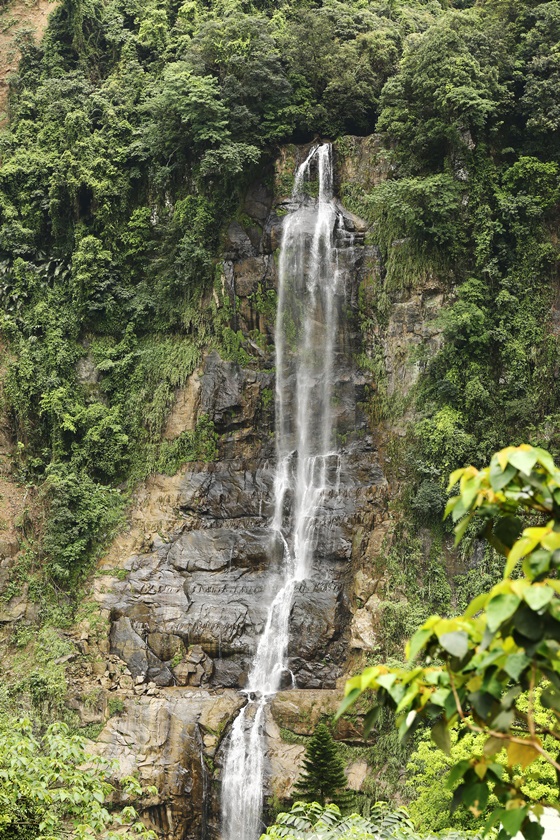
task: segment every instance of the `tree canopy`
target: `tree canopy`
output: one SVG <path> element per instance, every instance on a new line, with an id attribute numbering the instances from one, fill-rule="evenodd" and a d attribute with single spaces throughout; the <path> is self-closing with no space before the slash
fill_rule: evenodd
<path id="1" fill-rule="evenodd" d="M 336 744 L 326 724 L 318 724 L 307 744 L 301 774 L 294 787 L 296 798 L 318 803 L 323 806 L 331 802 L 343 809 L 348 806 L 351 798 L 344 769 L 344 764 L 338 752 Z"/>

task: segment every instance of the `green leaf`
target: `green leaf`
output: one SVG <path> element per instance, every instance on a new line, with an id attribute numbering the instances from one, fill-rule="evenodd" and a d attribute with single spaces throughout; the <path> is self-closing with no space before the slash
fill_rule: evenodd
<path id="1" fill-rule="evenodd" d="M 556 688 L 549 686 L 541 693 L 540 700 L 541 704 L 545 707 L 560 712 L 560 693 Z"/>
<path id="2" fill-rule="evenodd" d="M 550 602 L 554 594 L 553 589 L 545 584 L 533 584 L 523 592 L 523 599 L 534 611 L 539 612 Z"/>
<path id="3" fill-rule="evenodd" d="M 443 720 L 439 720 L 431 729 L 431 737 L 434 742 L 445 754 L 449 755 L 451 751 L 451 747 L 450 734 L 446 724 Z"/>
<path id="4" fill-rule="evenodd" d="M 457 502 L 453 509 L 452 514 L 452 521 L 456 522 L 463 516 L 467 513 L 462 497 L 459 497 Z"/>
<path id="5" fill-rule="evenodd" d="M 521 829 L 522 833 L 526 840 L 541 840 L 545 830 L 543 825 L 535 820 L 528 819 Z"/>
<path id="6" fill-rule="evenodd" d="M 529 450 L 524 450 L 518 449 L 514 451 L 509 455 L 508 460 L 509 464 L 514 466 L 518 470 L 529 476 L 538 458 L 538 453 L 532 448 Z"/>
<path id="7" fill-rule="evenodd" d="M 488 593 L 484 592 L 472 600 L 468 606 L 464 614 L 465 618 L 471 618 L 483 609 L 488 599 Z"/>
<path id="8" fill-rule="evenodd" d="M 500 732 L 508 732 L 512 725 L 515 717 L 514 711 L 510 709 L 502 711 L 492 720 L 491 724 L 494 729 Z"/>
<path id="9" fill-rule="evenodd" d="M 363 732 L 364 738 L 367 738 L 380 717 L 382 706 L 376 705 L 368 712 L 364 719 L 363 728 Z"/>
<path id="10" fill-rule="evenodd" d="M 514 466 L 509 463 L 503 472 L 498 462 L 492 462 L 490 467 L 489 478 L 492 489 L 496 492 L 502 489 L 509 483 L 516 473 L 516 470 Z"/>
<path id="11" fill-rule="evenodd" d="M 523 525 L 519 517 L 509 515 L 500 518 L 494 525 L 493 529 L 493 533 L 501 543 L 510 549 L 519 537 L 522 531 Z"/>
<path id="12" fill-rule="evenodd" d="M 522 652 L 517 652 L 508 656 L 504 666 L 504 670 L 510 677 L 516 681 L 518 680 L 520 675 L 531 662 L 530 658 Z"/>
<path id="13" fill-rule="evenodd" d="M 448 494 L 449 493 L 462 476 L 465 471 L 465 467 L 459 468 L 455 470 L 451 473 L 447 489 Z"/>
<path id="14" fill-rule="evenodd" d="M 462 779 L 465 774 L 470 768 L 471 764 L 467 757 L 463 759 L 453 766 L 449 772 L 445 781 L 445 787 L 450 791 L 460 779 Z"/>
<path id="15" fill-rule="evenodd" d="M 516 835 L 520 829 L 523 822 L 528 812 L 528 807 L 526 806 L 521 808 L 513 808 L 509 810 L 505 810 L 501 816 L 501 824 L 508 834 L 512 837 Z"/>
<path id="16" fill-rule="evenodd" d="M 517 611 L 514 617 L 514 624 L 516 629 L 525 637 L 533 641 L 537 641 L 542 638 L 544 630 L 544 618 L 531 609 L 527 604 L 523 604 Z"/>
<path id="17" fill-rule="evenodd" d="M 521 601 L 519 597 L 512 593 L 502 593 L 493 597 L 486 606 L 487 622 L 488 629 L 492 632 L 496 631 L 502 623 L 509 619 L 516 611 Z"/>
<path id="18" fill-rule="evenodd" d="M 489 794 L 488 786 L 483 782 L 478 782 L 474 784 L 467 785 L 463 794 L 463 802 L 468 807 L 473 806 L 479 811 L 483 812 L 486 808 Z"/>
<path id="19" fill-rule="evenodd" d="M 485 756 L 494 756 L 503 749 L 504 745 L 504 741 L 501 739 L 494 736 L 490 736 L 485 743 L 483 748 L 483 752 Z"/>
<path id="20" fill-rule="evenodd" d="M 408 645 L 408 659 L 413 660 L 421 649 L 424 647 L 426 641 L 433 635 L 433 631 L 430 629 L 420 629 L 414 633 Z"/>
<path id="21" fill-rule="evenodd" d="M 454 545 L 457 546 L 463 537 L 474 515 L 472 512 L 462 520 L 457 526 L 454 530 L 455 536 Z"/>
<path id="22" fill-rule="evenodd" d="M 469 645 L 469 639 L 468 634 L 464 631 L 453 631 L 455 632 L 446 633 L 439 637 L 439 641 L 443 648 L 452 655 L 462 659 L 468 651 Z"/>
<path id="23" fill-rule="evenodd" d="M 504 571 L 504 578 L 508 578 L 510 576 L 519 560 L 521 559 L 535 548 L 538 543 L 538 541 L 522 536 L 511 548 L 507 558 L 507 562 Z"/>
<path id="24" fill-rule="evenodd" d="M 339 719 L 350 707 L 361 693 L 360 688 L 354 688 L 346 695 L 340 704 L 335 715 L 335 720 Z"/>

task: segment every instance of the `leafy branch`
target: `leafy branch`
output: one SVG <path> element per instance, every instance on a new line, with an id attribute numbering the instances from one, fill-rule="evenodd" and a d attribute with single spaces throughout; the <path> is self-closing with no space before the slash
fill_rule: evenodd
<path id="1" fill-rule="evenodd" d="M 405 740 L 423 723 L 430 723 L 432 739 L 445 753 L 450 751 L 450 729 L 460 722 L 466 730 L 486 736 L 482 753 L 452 764 L 447 783 L 454 791 L 452 809 L 463 803 L 476 817 L 486 812 L 491 793 L 499 802 L 487 816 L 485 832 L 500 824 L 499 840 L 505 840 L 520 831 L 527 840 L 540 840 L 543 830 L 537 821 L 546 802 L 531 800 L 522 790 L 524 779 L 513 771 L 520 766 L 522 771 L 541 758 L 554 768 L 560 780 L 560 759 L 553 745 L 560 740 L 560 544 L 560 472 L 548 451 L 524 444 L 495 453 L 488 467 L 480 470 L 470 466 L 451 473 L 448 491 L 459 485 L 459 492 L 448 501 L 445 515 L 453 518 L 457 544 L 472 523 L 506 559 L 503 580 L 473 600 L 463 615 L 451 619 L 432 615 L 413 635 L 406 647 L 410 668 L 371 667 L 349 681 L 339 715 L 344 713 L 363 692 L 375 692 L 377 701 L 366 717 L 366 732 L 374 726 L 384 706 L 394 710 L 401 739 Z M 507 758 L 505 764 L 497 758 L 505 747 Z M 533 517 L 538 521 L 523 528 L 524 520 Z M 421 654 L 424 664 L 413 663 Z"/>

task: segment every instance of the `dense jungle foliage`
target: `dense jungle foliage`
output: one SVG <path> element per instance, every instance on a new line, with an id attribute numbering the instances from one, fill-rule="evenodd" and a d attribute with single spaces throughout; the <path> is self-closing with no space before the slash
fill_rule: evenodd
<path id="1" fill-rule="evenodd" d="M 385 261 L 386 273 L 369 316 L 381 324 L 399 287 L 423 283 L 435 272 L 457 290 L 444 316 L 445 344 L 425 368 L 418 399 L 422 416 L 412 436 L 415 494 L 410 504 L 421 519 L 438 518 L 442 502 L 440 477 L 456 464 L 481 459 L 507 439 L 551 440 L 557 408 L 558 357 L 547 316 L 555 293 L 560 105 L 560 12 L 557 3 L 503 2 L 440 4 L 436 2 L 262 2 L 175 0 L 63 0 L 54 10 L 43 43 L 22 39 L 22 62 L 11 86 L 10 127 L 1 137 L 0 204 L 0 290 L 7 371 L 5 395 L 17 434 L 17 468 L 22 479 L 39 487 L 49 513 L 41 545 L 31 547 L 58 586 L 73 586 L 121 515 L 128 486 L 152 470 L 174 470 L 183 460 L 214 455 L 215 438 L 209 422 L 170 445 L 160 440 L 174 391 L 197 365 L 202 346 L 216 345 L 229 357 L 247 359 L 247 349 L 228 323 L 228 308 L 211 296 L 224 221 L 235 213 L 245 184 L 274 154 L 279 143 L 382 131 L 395 176 L 372 193 L 343 196 L 375 224 L 373 236 Z M 380 380 L 377 412 L 388 414 Z"/>
<path id="2" fill-rule="evenodd" d="M 161 439 L 173 396 L 199 362 L 203 348 L 214 346 L 226 357 L 249 363 L 252 348 L 232 326 L 218 266 L 225 225 L 237 212 L 246 185 L 266 171 L 281 144 L 331 138 L 343 157 L 345 135 L 379 133 L 390 165 L 390 179 L 370 191 L 341 183 L 344 204 L 374 224 L 368 237 L 381 253 L 383 274 L 362 307 L 364 335 L 373 336 L 363 355 L 378 384 L 369 401 L 373 424 L 407 429 L 389 451 L 407 511 L 386 561 L 392 590 L 383 606 L 380 656 L 402 655 L 402 640 L 428 612 L 461 608 L 499 573 L 496 558 L 468 533 L 463 541 L 465 556 L 478 560 L 453 591 L 442 564 L 444 481 L 449 470 L 468 462 L 480 464 L 505 443 L 526 440 L 558 450 L 558 228 L 560 141 L 560 6 L 528 0 L 347 0 L 61 0 L 40 45 L 23 36 L 21 64 L 10 85 L 9 124 L 0 137 L 0 329 L 3 338 L 4 400 L 18 442 L 13 467 L 19 480 L 38 490 L 46 515 L 41 529 L 25 528 L 19 575 L 30 584 L 29 595 L 50 610 L 48 592 L 73 594 L 122 516 L 131 487 L 152 471 L 175 472 L 183 461 L 216 456 L 216 433 L 207 419 L 172 443 Z M 443 287 L 449 303 L 441 311 L 442 343 L 435 356 L 418 351 L 419 383 L 406 406 L 388 394 L 381 341 L 392 306 L 404 291 Z M 378 782 L 381 796 L 399 786 L 404 755 L 384 733 L 374 749 L 388 770 Z M 432 528 L 430 552 L 418 537 L 420 525 Z M 429 800 L 416 816 L 430 826 Z M 56 622 L 68 621 L 70 613 L 57 609 Z M 63 677 L 49 695 L 63 696 Z M 18 575 L 6 595 L 17 593 Z"/>

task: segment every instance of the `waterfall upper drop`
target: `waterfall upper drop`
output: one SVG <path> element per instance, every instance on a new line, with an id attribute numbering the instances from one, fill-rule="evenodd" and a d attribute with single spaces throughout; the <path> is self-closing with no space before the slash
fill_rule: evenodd
<path id="1" fill-rule="evenodd" d="M 247 685 L 248 702 L 234 722 L 224 766 L 222 788 L 223 840 L 257 840 L 261 831 L 265 746 L 263 729 L 267 699 L 279 690 L 288 648 L 290 615 L 296 587 L 310 575 L 318 516 L 329 492 L 336 491 L 340 476 L 340 460 L 334 441 L 333 418 L 334 384 L 337 372 L 339 314 L 344 300 L 345 274 L 336 245 L 335 233 L 340 214 L 333 195 L 332 147 L 328 143 L 313 147 L 295 174 L 290 210 L 284 221 L 280 254 L 276 330 L 276 466 L 274 482 L 274 513 L 271 525 L 271 540 L 283 546 L 281 583 L 268 611 L 267 622 L 260 638 Z"/>

